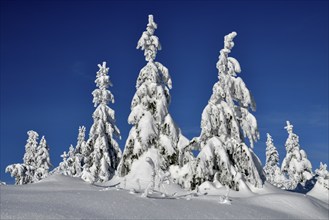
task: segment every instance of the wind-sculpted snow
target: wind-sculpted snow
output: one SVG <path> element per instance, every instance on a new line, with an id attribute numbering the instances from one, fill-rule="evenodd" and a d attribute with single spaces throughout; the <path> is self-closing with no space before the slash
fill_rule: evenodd
<path id="1" fill-rule="evenodd" d="M 38 183 L 20 186 L 0 185 L 1 195 L 1 212 L 0 219 L 328 219 L 328 215 L 329 209 L 327 204 L 312 197 L 280 190 L 268 188 L 259 189 L 259 193 L 235 192 L 230 192 L 229 197 L 231 205 L 219 204 L 220 196 L 225 194 L 225 190 L 215 189 L 210 183 L 203 192 L 207 192 L 211 195 L 202 195 L 196 196 L 182 190 L 177 192 L 177 197 L 165 198 L 154 196 L 150 198 L 143 198 L 138 190 L 132 193 L 128 190 L 114 187 L 99 186 L 91 185 L 78 178 L 59 175 L 53 175 Z M 111 182 L 106 185 L 115 185 L 116 179 Z"/>

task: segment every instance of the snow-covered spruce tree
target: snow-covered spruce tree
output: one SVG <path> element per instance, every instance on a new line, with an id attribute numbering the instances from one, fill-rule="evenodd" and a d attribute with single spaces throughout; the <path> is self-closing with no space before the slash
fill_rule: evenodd
<path id="1" fill-rule="evenodd" d="M 201 133 L 198 139 L 200 147 L 200 152 L 197 157 L 196 165 L 195 184 L 198 185 L 206 181 L 218 181 L 223 185 L 229 186 L 232 189 L 239 190 L 239 184 L 244 184 L 245 180 L 256 187 L 262 186 L 264 179 L 262 168 L 259 160 L 252 150 L 254 142 L 259 139 L 259 135 L 256 118 L 249 112 L 249 109 L 255 111 L 256 105 L 250 92 L 241 78 L 236 75 L 241 72 L 239 62 L 234 58 L 228 56 L 234 45 L 233 39 L 237 35 L 235 31 L 225 36 L 224 41 L 224 47 L 220 52 L 219 61 L 217 62 L 218 76 L 219 81 L 213 85 L 213 93 L 209 101 L 202 114 L 201 127 Z M 251 149 L 246 145 L 245 138 L 249 138 Z"/>
<path id="2" fill-rule="evenodd" d="M 68 170 L 68 175 L 78 177 L 81 175 L 82 169 L 82 160 L 81 162 L 82 156 L 78 153 L 76 151 L 77 148 L 74 148 L 72 144 L 69 149 L 67 162 Z"/>
<path id="3" fill-rule="evenodd" d="M 49 147 L 44 136 L 43 135 L 38 146 L 36 154 L 36 168 L 35 172 L 34 177 L 36 180 L 40 180 L 48 176 L 49 170 L 50 167 L 52 166 L 50 162 L 49 151 Z"/>
<path id="4" fill-rule="evenodd" d="M 79 131 L 77 139 L 77 143 L 75 149 L 75 155 L 79 154 L 83 154 L 83 151 L 84 153 L 86 143 L 85 138 L 85 134 L 86 128 L 84 126 L 80 126 L 79 129 Z"/>
<path id="5" fill-rule="evenodd" d="M 80 177 L 82 172 L 82 168 L 84 164 L 84 161 L 85 157 L 84 153 L 86 153 L 86 156 L 90 154 L 91 153 L 86 152 L 86 148 L 85 133 L 86 129 L 84 126 L 80 126 L 79 129 L 79 131 L 77 139 L 77 143 L 75 149 L 74 149 L 72 145 L 72 150 L 70 146 L 69 153 L 69 158 L 70 156 L 68 163 L 70 164 L 71 174 L 76 177 Z"/>
<path id="6" fill-rule="evenodd" d="M 90 130 L 89 137 L 86 146 L 86 158 L 82 174 L 83 179 L 88 182 L 104 182 L 109 180 L 115 173 L 115 171 L 120 161 L 121 155 L 121 151 L 115 138 L 121 138 L 119 129 L 115 126 L 115 112 L 108 106 L 109 102 L 114 103 L 114 97 L 108 89 L 112 84 L 108 75 L 109 69 L 104 61 L 102 65 L 98 64 L 99 70 L 97 73 L 95 83 L 98 88 L 93 91 L 93 102 L 96 109 L 93 114 L 94 122 Z"/>
<path id="7" fill-rule="evenodd" d="M 280 188 L 284 188 L 285 179 L 281 172 L 281 170 L 278 165 L 279 163 L 279 155 L 277 150 L 275 146 L 274 145 L 273 140 L 270 134 L 268 133 L 267 132 L 266 151 L 266 163 L 264 167 L 264 171 L 266 176 L 266 180 L 273 185 L 274 185 Z"/>
<path id="8" fill-rule="evenodd" d="M 288 183 L 286 186 L 287 189 L 294 190 L 298 184 L 305 186 L 306 181 L 311 179 L 313 177 L 312 170 L 312 166 L 310 162 L 307 158 L 307 156 L 304 150 L 300 150 L 299 138 L 293 131 L 293 126 L 288 120 L 285 128 L 287 131 L 289 136 L 288 137 L 285 144 L 286 150 L 286 156 L 283 160 L 281 168 L 282 173 L 289 179 Z"/>
<path id="9" fill-rule="evenodd" d="M 145 175 L 145 173 L 151 173 L 151 168 L 147 171 L 143 169 L 149 167 L 146 161 L 147 156 L 154 161 L 156 170 L 162 169 L 163 171 L 168 170 L 169 166 L 174 164 L 178 164 L 178 151 L 179 145 L 186 144 L 187 140 L 181 133 L 168 111 L 169 104 L 171 99 L 169 90 L 172 88 L 172 82 L 167 68 L 158 62 L 154 61 L 158 50 L 162 49 L 158 37 L 154 35 L 157 25 L 153 19 L 153 15 L 149 15 L 147 27 L 140 38 L 137 45 L 137 49 L 144 50 L 145 59 L 147 63 L 140 71 L 136 84 L 136 91 L 131 104 L 131 112 L 128 118 L 128 123 L 132 125 L 129 135 L 127 139 L 122 159 L 118 168 L 118 176 L 125 176 L 129 173 L 137 178 L 138 175 Z M 143 181 L 143 176 L 138 177 Z"/>

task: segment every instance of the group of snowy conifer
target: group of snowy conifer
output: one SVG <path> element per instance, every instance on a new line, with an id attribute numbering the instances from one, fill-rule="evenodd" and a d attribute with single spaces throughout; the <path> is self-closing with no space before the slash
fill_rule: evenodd
<path id="1" fill-rule="evenodd" d="M 202 114 L 201 123 L 201 134 L 190 141 L 182 135 L 180 128 L 175 123 L 168 110 L 171 100 L 170 91 L 172 83 L 168 69 L 162 64 L 155 61 L 157 53 L 162 48 L 159 39 L 154 34 L 157 26 L 150 14 L 147 26 L 138 42 L 137 48 L 144 51 L 146 65 L 140 70 L 136 84 L 136 90 L 131 103 L 131 112 L 128 118 L 128 123 L 132 125 L 122 154 L 116 139 L 121 138 L 119 129 L 115 126 L 115 112 L 108 106 L 110 102 L 114 103 L 114 97 L 108 89 L 112 84 L 108 75 L 109 69 L 104 62 L 98 65 L 99 69 L 95 81 L 97 88 L 92 92 L 95 109 L 93 116 L 94 123 L 91 127 L 88 139 L 85 138 L 86 127 L 80 127 L 76 146 L 71 145 L 68 152 L 64 151 L 61 156 L 63 160 L 53 172 L 81 178 L 89 183 L 109 181 L 115 174 L 126 181 L 136 181 L 139 185 L 147 178 L 154 184 L 157 178 L 167 178 L 187 189 L 194 189 L 206 181 L 211 181 L 218 187 L 224 186 L 237 190 L 248 185 L 260 188 L 267 177 L 269 182 L 282 188 L 292 189 L 299 183 L 303 183 L 312 176 L 311 166 L 304 151 L 299 149 L 298 136 L 292 133 L 292 125 L 287 126 L 289 137 L 286 144 L 287 154 L 280 170 L 278 166 L 279 157 L 270 135 L 268 135 L 265 172 L 265 177 L 261 163 L 252 149 L 255 142 L 259 139 L 259 135 L 256 118 L 249 111 L 255 111 L 256 105 L 252 95 L 241 78 L 236 75 L 241 72 L 240 63 L 234 58 L 229 56 L 234 45 L 233 41 L 238 33 L 232 32 L 224 37 L 224 48 L 220 50 L 219 59 L 216 66 L 218 70 L 218 80 L 213 87 L 213 92 Z M 6 167 L 16 178 L 16 184 L 22 184 L 34 182 L 47 174 L 50 165 L 48 151 L 44 137 L 37 148 L 37 133 L 30 131 L 23 164 L 16 164 Z M 324 185 L 329 174 L 319 169 Z M 199 154 L 195 157 L 191 150 L 200 150 Z M 285 176 L 289 176 L 291 180 L 288 187 Z M 245 142 L 248 138 L 250 146 Z M 43 156 L 38 157 L 41 151 Z"/>
<path id="2" fill-rule="evenodd" d="M 27 132 L 28 136 L 27 142 L 25 146 L 25 153 L 23 159 L 23 163 L 21 164 L 19 163 L 10 165 L 6 167 L 5 171 L 10 173 L 12 177 L 15 177 L 15 184 L 25 184 L 37 182 L 42 179 L 48 176 L 49 170 L 51 166 L 49 155 L 49 147 L 44 136 L 43 135 L 39 143 L 37 142 L 39 137 L 38 133 L 32 130 Z"/>
<path id="3" fill-rule="evenodd" d="M 292 190 L 305 190 L 307 191 L 314 186 L 314 179 L 317 179 L 318 184 L 322 184 L 324 188 L 328 189 L 328 185 L 329 177 L 327 169 L 327 165 L 320 163 L 320 168 L 316 170 L 315 174 L 313 174 L 311 162 L 307 159 L 307 155 L 305 151 L 300 148 L 299 139 L 298 135 L 293 132 L 293 126 L 288 120 L 285 129 L 286 129 L 288 133 L 288 137 L 285 144 L 286 155 L 282 162 L 281 169 L 279 166 L 279 155 L 277 150 L 274 145 L 273 140 L 270 134 L 267 134 L 266 149 L 266 163 L 264 167 L 264 171 L 266 176 L 266 180 L 273 185 L 283 189 Z"/>

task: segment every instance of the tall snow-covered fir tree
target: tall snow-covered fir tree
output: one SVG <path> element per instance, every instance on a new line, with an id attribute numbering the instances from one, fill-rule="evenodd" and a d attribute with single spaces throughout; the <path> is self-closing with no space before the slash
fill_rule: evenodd
<path id="1" fill-rule="evenodd" d="M 115 111 L 108 106 L 109 102 L 114 103 L 114 97 L 108 89 L 112 84 L 108 75 L 109 68 L 106 65 L 106 61 L 101 64 L 98 64 L 99 70 L 96 74 L 96 78 L 95 83 L 98 88 L 92 92 L 94 105 L 96 109 L 93 114 L 94 122 L 90 130 L 89 137 L 86 148 L 87 146 L 86 160 L 83 168 L 82 177 L 85 181 L 92 182 L 104 182 L 109 180 L 115 173 L 115 171 L 120 161 L 121 155 L 121 151 L 115 138 L 121 138 L 119 130 L 115 124 Z"/>
<path id="2" fill-rule="evenodd" d="M 280 188 L 284 188 L 285 180 L 284 176 L 282 175 L 281 170 L 279 166 L 279 154 L 275 146 L 274 145 L 273 140 L 270 134 L 268 133 L 267 132 L 266 151 L 266 163 L 264 167 L 264 171 L 266 176 L 266 180 L 273 185 L 274 185 Z"/>
<path id="3" fill-rule="evenodd" d="M 203 111 L 201 123 L 201 133 L 198 138 L 198 142 L 200 146 L 200 152 L 197 157 L 196 162 L 195 184 L 198 185 L 205 181 L 219 181 L 222 185 L 226 185 L 235 190 L 239 190 L 239 184 L 244 184 L 246 181 L 256 187 L 261 187 L 263 183 L 264 179 L 263 173 L 260 161 L 252 150 L 254 142 L 259 139 L 259 135 L 256 118 L 249 112 L 249 109 L 255 111 L 256 105 L 250 92 L 241 78 L 236 75 L 241 72 L 239 62 L 234 58 L 228 56 L 234 45 L 233 39 L 238 33 L 232 32 L 224 37 L 224 48 L 220 51 L 219 60 L 216 65 L 218 70 L 218 82 L 213 85 L 213 93 L 210 98 L 208 104 Z M 249 138 L 251 149 L 246 145 L 245 138 Z"/>
<path id="4" fill-rule="evenodd" d="M 168 170 L 170 165 L 178 164 L 178 149 L 180 145 L 188 144 L 188 140 L 181 134 L 181 130 L 177 126 L 168 111 L 171 98 L 169 90 L 172 88 L 172 82 L 167 68 L 160 63 L 155 61 L 158 50 L 162 49 L 158 37 L 154 35 L 157 25 L 153 19 L 153 15 L 149 15 L 147 27 L 138 41 L 137 48 L 143 50 L 147 63 L 140 71 L 136 84 L 136 92 L 132 100 L 131 107 L 131 112 L 128 118 L 128 123 L 133 126 L 130 131 L 125 146 L 124 152 L 118 170 L 118 176 L 125 176 L 129 173 L 141 173 L 142 167 L 141 163 L 147 166 L 146 158 L 149 157 L 154 161 L 156 170 Z"/>
<path id="5" fill-rule="evenodd" d="M 289 179 L 289 183 L 286 187 L 287 189 L 294 190 L 298 184 L 305 186 L 306 181 L 311 179 L 313 176 L 312 171 L 312 167 L 311 163 L 307 158 L 306 152 L 300 149 L 299 141 L 299 137 L 293 132 L 293 126 L 288 120 L 285 128 L 288 133 L 288 137 L 285 144 L 286 150 L 286 156 L 283 160 L 281 168 L 282 173 Z"/>
<path id="6" fill-rule="evenodd" d="M 48 176 L 49 170 L 52 165 L 51 164 L 49 154 L 49 147 L 44 136 L 43 135 L 38 146 L 36 156 L 36 165 L 37 169 L 35 171 L 34 177 L 38 180 L 40 180 Z"/>

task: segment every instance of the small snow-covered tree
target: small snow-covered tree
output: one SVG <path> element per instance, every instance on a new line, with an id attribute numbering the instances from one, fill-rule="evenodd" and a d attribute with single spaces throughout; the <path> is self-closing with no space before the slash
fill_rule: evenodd
<path id="1" fill-rule="evenodd" d="M 194 150 L 193 144 L 190 144 L 189 140 L 184 137 L 182 137 L 179 144 L 178 145 L 178 165 L 171 165 L 169 169 L 171 176 L 173 181 L 181 186 L 186 189 L 190 189 L 194 187 L 194 181 L 196 162 L 195 158 L 192 152 L 193 148 Z M 190 142 L 193 143 L 193 140 Z"/>
<path id="2" fill-rule="evenodd" d="M 294 190 L 298 184 L 305 186 L 306 181 L 311 179 L 313 177 L 312 170 L 312 166 L 310 162 L 307 158 L 305 151 L 300 149 L 299 141 L 299 137 L 293 132 L 293 126 L 288 120 L 285 128 L 288 133 L 288 137 L 285 144 L 286 150 L 286 156 L 283 160 L 281 168 L 282 173 L 289 179 L 289 183 L 286 187 L 287 189 Z"/>
<path id="3" fill-rule="evenodd" d="M 203 111 L 201 123 L 201 133 L 198 140 L 201 150 L 196 159 L 195 184 L 198 185 L 205 181 L 219 181 L 222 185 L 226 185 L 235 190 L 239 189 L 240 178 L 247 181 L 254 186 L 258 187 L 262 186 L 264 178 L 260 161 L 252 150 L 254 142 L 259 139 L 259 135 L 256 118 L 249 112 L 249 109 L 255 111 L 256 105 L 250 92 L 241 78 L 236 75 L 241 72 L 239 62 L 234 58 L 228 56 L 234 45 L 233 39 L 237 35 L 236 31 L 224 36 L 224 47 L 220 52 L 219 60 L 217 63 L 218 75 L 219 81 L 213 87 L 213 93 L 209 100 L 208 104 Z M 245 138 L 249 138 L 251 149 L 246 145 Z M 214 179 L 216 173 L 217 180 Z"/>
<path id="4" fill-rule="evenodd" d="M 325 189 L 329 190 L 329 173 L 327 168 L 327 164 L 322 164 L 324 163 L 320 162 L 320 166 L 319 168 L 315 170 L 317 180 L 317 184 L 319 184 L 325 188 Z"/>
<path id="5" fill-rule="evenodd" d="M 66 175 L 75 177 L 79 177 L 81 175 L 82 169 L 81 157 L 77 154 L 75 152 L 75 148 L 71 145 L 70 145 L 68 154 L 64 150 L 64 152 L 61 156 L 63 159 L 59 166 L 59 173 Z"/>
<path id="6" fill-rule="evenodd" d="M 61 156 L 63 159 L 62 163 L 61 161 L 58 167 L 58 172 L 64 175 L 72 176 L 70 170 L 70 169 L 67 158 L 68 158 L 69 154 L 65 153 L 67 152 L 65 150 Z"/>
<path id="7" fill-rule="evenodd" d="M 98 88 L 92 92 L 94 105 L 96 109 L 93 114 L 94 122 L 90 130 L 89 137 L 86 145 L 83 150 L 86 156 L 83 169 L 82 177 L 85 181 L 92 182 L 96 181 L 101 182 L 108 181 L 114 174 L 117 167 L 120 161 L 121 155 L 122 154 L 118 144 L 115 138 L 121 138 L 119 130 L 115 124 L 115 112 L 108 106 L 109 102 L 114 103 L 114 97 L 108 89 L 112 84 L 108 75 L 109 69 L 104 61 L 102 65 L 98 64 L 99 70 L 97 73 L 95 83 Z"/>
<path id="8" fill-rule="evenodd" d="M 266 180 L 273 185 L 274 185 L 280 188 L 284 188 L 285 179 L 281 172 L 281 170 L 278 165 L 279 165 L 279 155 L 277 150 L 275 146 L 274 145 L 273 140 L 270 134 L 268 133 L 267 132 L 266 151 L 266 163 L 264 167 L 264 171 L 266 176 Z"/>
<path id="9" fill-rule="evenodd" d="M 36 156 L 36 168 L 34 176 L 37 180 L 40 180 L 48 176 L 49 170 L 50 167 L 52 166 L 50 162 L 49 151 L 49 147 L 44 136 L 43 135 L 38 146 Z"/>
<path id="10" fill-rule="evenodd" d="M 81 176 L 83 165 L 84 165 L 85 157 L 84 152 L 86 155 L 90 155 L 85 152 L 87 151 L 86 147 L 85 134 L 86 129 L 84 126 L 80 126 L 79 129 L 79 131 L 77 139 L 77 143 L 74 151 L 73 168 L 72 173 L 76 176 L 78 177 Z"/>
<path id="11" fill-rule="evenodd" d="M 78 134 L 76 147 L 74 149 L 73 145 L 70 145 L 68 153 L 64 152 L 61 156 L 63 160 L 58 167 L 57 167 L 55 172 L 62 173 L 60 174 L 76 177 L 80 177 L 82 172 L 82 168 L 84 164 L 85 157 L 87 158 L 90 153 L 86 147 L 85 134 L 85 129 L 84 125 L 79 127 L 79 132 Z"/>
<path id="12" fill-rule="evenodd" d="M 75 155 L 79 154 L 83 154 L 83 151 L 84 153 L 86 143 L 85 138 L 85 134 L 86 128 L 84 126 L 80 126 L 79 129 L 79 131 L 77 139 L 77 143 L 75 149 Z"/>
<path id="13" fill-rule="evenodd" d="M 13 164 L 6 167 L 5 171 L 11 173 L 11 177 L 15 177 L 15 184 L 21 185 L 22 184 L 26 184 L 36 182 L 43 178 L 47 176 L 50 164 L 49 153 L 49 149 L 47 145 L 44 136 L 38 145 L 37 140 L 39 136 L 37 132 L 31 130 L 27 132 L 28 136 L 27 142 L 25 146 L 25 153 L 23 159 L 23 164 Z"/>
<path id="14" fill-rule="evenodd" d="M 130 131 L 125 146 L 122 159 L 118 168 L 118 176 L 124 176 L 133 171 L 134 164 L 141 163 L 146 163 L 146 157 L 151 158 L 154 162 L 157 169 L 168 170 L 169 166 L 174 164 L 178 165 L 178 151 L 179 145 L 184 143 L 184 137 L 168 111 L 169 104 L 171 99 L 169 90 L 172 88 L 172 82 L 167 68 L 160 63 L 155 61 L 158 50 L 162 49 L 158 37 L 154 35 L 157 25 L 153 19 L 153 15 L 149 15 L 147 27 L 138 41 L 137 48 L 143 50 L 147 63 L 140 71 L 136 84 L 136 91 L 131 104 L 131 112 L 128 118 L 128 123 L 133 126 Z"/>
<path id="15" fill-rule="evenodd" d="M 38 142 L 37 141 L 38 137 L 38 133 L 32 130 L 31 130 L 27 132 L 28 136 L 27 142 L 25 146 L 25 153 L 23 159 L 24 164 L 13 164 L 6 167 L 5 171 L 11 173 L 11 177 L 15 177 L 15 184 L 20 185 L 24 184 L 33 183 L 35 180 L 34 174 L 36 169 L 36 159 Z"/>
<path id="16" fill-rule="evenodd" d="M 8 172 L 12 175 L 10 176 L 15 178 L 15 183 L 16 185 L 20 185 L 32 183 L 32 177 L 31 179 L 32 173 L 31 175 L 32 171 L 34 174 L 34 167 L 27 165 L 17 163 L 19 164 L 13 164 L 6 167 L 5 172 Z"/>
<path id="17" fill-rule="evenodd" d="M 25 153 L 23 159 L 24 164 L 35 167 L 36 165 L 36 156 L 38 144 L 38 141 L 37 141 L 39 137 L 38 133 L 32 130 L 31 130 L 27 132 L 28 136 L 28 138 L 27 142 L 25 146 Z"/>
<path id="18" fill-rule="evenodd" d="M 74 148 L 72 144 L 69 149 L 67 162 L 68 166 L 68 172 L 70 176 L 79 177 L 80 177 L 82 170 L 82 159 L 83 159 L 81 155 L 76 151 L 80 148 Z M 79 146 L 78 144 L 77 146 Z"/>

